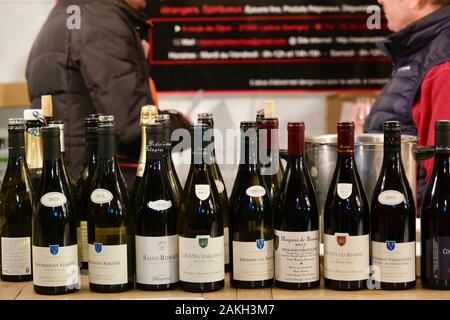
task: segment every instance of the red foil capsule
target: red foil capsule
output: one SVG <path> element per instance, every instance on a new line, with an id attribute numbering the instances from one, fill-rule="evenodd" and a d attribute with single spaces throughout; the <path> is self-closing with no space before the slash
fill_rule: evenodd
<path id="1" fill-rule="evenodd" d="M 343 153 L 347 154 L 349 153 L 353 153 L 354 151 L 354 141 L 355 137 L 354 132 L 355 127 L 354 122 L 342 122 L 337 124 L 338 148 L 338 152 L 342 154 Z"/>
<path id="2" fill-rule="evenodd" d="M 305 128 L 304 122 L 289 122 L 287 126 L 288 136 L 288 155 L 293 156 L 300 156 L 304 154 L 304 146 L 305 140 L 304 136 Z"/>
<path id="3" fill-rule="evenodd" d="M 259 133 L 263 133 L 263 137 L 265 136 L 266 140 L 265 147 L 269 150 L 274 148 L 278 148 L 278 136 L 279 121 L 276 119 L 265 119 L 267 120 L 262 120 L 259 124 L 259 128 L 260 130 L 264 130 L 266 132 L 261 132 Z M 272 143 L 272 135 L 273 137 L 273 146 Z"/>

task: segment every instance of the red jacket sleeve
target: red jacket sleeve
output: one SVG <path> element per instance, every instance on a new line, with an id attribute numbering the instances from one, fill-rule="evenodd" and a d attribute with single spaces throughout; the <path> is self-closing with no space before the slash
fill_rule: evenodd
<path id="1" fill-rule="evenodd" d="M 426 146 L 430 146 L 434 145 L 434 125 L 437 120 L 450 120 L 450 61 L 436 66 L 429 71 L 422 83 L 419 95 L 413 108 L 413 119 L 418 129 L 418 145 Z M 423 163 L 427 172 L 426 181 L 428 182 L 432 171 L 433 161 L 431 158 Z"/>

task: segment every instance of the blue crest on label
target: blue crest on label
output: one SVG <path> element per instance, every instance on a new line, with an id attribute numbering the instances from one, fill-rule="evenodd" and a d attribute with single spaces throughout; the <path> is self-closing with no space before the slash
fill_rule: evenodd
<path id="1" fill-rule="evenodd" d="M 394 250 L 396 246 L 396 242 L 394 241 L 386 241 L 386 249 L 387 247 L 388 251 L 392 251 Z"/>
<path id="2" fill-rule="evenodd" d="M 259 249 L 263 249 L 264 247 L 264 243 L 265 245 L 264 239 L 258 239 L 260 240 L 256 240 L 256 247 Z"/>
<path id="3" fill-rule="evenodd" d="M 100 253 L 102 250 L 102 243 L 96 243 L 94 244 L 95 250 L 96 253 Z"/>
<path id="4" fill-rule="evenodd" d="M 49 247 L 51 255 L 56 256 L 58 254 L 59 250 L 59 245 L 50 245 L 50 247 Z"/>

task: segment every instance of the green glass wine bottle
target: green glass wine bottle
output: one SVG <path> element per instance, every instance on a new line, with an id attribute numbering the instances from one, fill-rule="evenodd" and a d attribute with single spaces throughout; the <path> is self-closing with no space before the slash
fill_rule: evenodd
<path id="1" fill-rule="evenodd" d="M 31 240 L 32 229 L 31 225 L 32 213 L 32 204 L 33 192 L 31 179 L 26 162 L 25 156 L 24 125 L 24 119 L 9 119 L 8 129 L 9 139 L 9 154 L 7 167 L 0 191 L 0 262 L 1 270 L 0 275 L 2 281 L 32 281 Z"/>

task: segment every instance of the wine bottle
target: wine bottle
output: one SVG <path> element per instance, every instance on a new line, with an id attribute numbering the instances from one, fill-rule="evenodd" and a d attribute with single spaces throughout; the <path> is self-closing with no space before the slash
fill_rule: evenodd
<path id="1" fill-rule="evenodd" d="M 41 97 L 41 105 L 42 115 L 46 125 L 48 126 L 51 122 L 55 120 L 54 116 L 53 115 L 53 109 L 52 96 L 50 95 L 44 95 L 42 96 Z"/>
<path id="2" fill-rule="evenodd" d="M 168 176 L 170 185 L 174 192 L 175 198 L 175 202 L 177 203 L 177 207 L 179 208 L 182 195 L 182 188 L 173 162 L 172 155 L 171 130 L 171 126 L 170 115 L 167 114 L 155 115 L 155 122 L 162 124 L 165 136 L 164 157 L 166 160 L 166 165 L 168 172 Z"/>
<path id="3" fill-rule="evenodd" d="M 357 290 L 367 288 L 367 281 L 369 277 L 369 241 L 370 223 L 368 202 L 357 170 L 354 155 L 354 122 L 344 122 L 337 125 L 338 139 L 338 151 L 336 167 L 328 192 L 324 209 L 324 248 L 325 288 L 337 290 Z"/>
<path id="4" fill-rule="evenodd" d="M 305 127 L 303 122 L 289 122 L 287 127 L 288 133 L 288 158 L 287 165 L 281 185 L 279 196 L 276 202 L 275 227 L 275 284 L 279 287 L 287 289 L 306 289 L 318 287 L 320 283 L 319 262 L 319 215 L 315 192 L 304 156 L 305 139 L 304 135 Z"/>
<path id="5" fill-rule="evenodd" d="M 416 211 L 412 191 L 407 180 L 401 157 L 401 126 L 399 121 L 386 121 L 384 125 L 384 154 L 382 168 L 372 196 L 371 205 L 371 232 L 372 268 L 373 274 L 371 278 L 375 279 L 375 284 L 380 284 L 375 288 L 386 289 L 403 289 L 414 288 L 416 281 L 416 272 L 415 259 L 416 255 L 415 228 Z"/>
<path id="6" fill-rule="evenodd" d="M 0 245 L 0 272 L 1 280 L 6 281 L 32 281 L 31 241 L 32 227 L 31 228 L 32 212 L 32 202 L 33 192 L 31 178 L 26 164 L 24 134 L 25 128 L 24 123 L 24 119 L 9 119 L 8 129 L 9 139 L 9 151 L 8 162 L 4 178 L 1 186 L 0 195 L 0 236 L 1 240 Z"/>
<path id="7" fill-rule="evenodd" d="M 211 162 L 210 153 L 207 147 L 209 141 L 203 137 L 205 132 L 208 128 L 206 124 L 197 124 L 192 127 L 192 137 L 191 142 L 192 148 L 191 165 L 182 198 L 179 222 L 179 276 L 181 289 L 193 292 L 206 292 L 218 290 L 224 287 L 224 239 L 223 214 L 221 210 L 219 193 L 207 165 Z"/>
<path id="8" fill-rule="evenodd" d="M 87 225 L 88 217 L 88 200 L 90 197 L 90 186 L 98 159 L 98 143 L 97 134 L 99 114 L 92 114 L 85 118 L 85 143 L 86 147 L 85 152 L 85 159 L 76 187 L 76 194 L 78 201 L 78 209 L 80 222 L 81 236 L 81 252 L 82 270 L 88 270 L 88 229 Z"/>
<path id="9" fill-rule="evenodd" d="M 158 113 L 157 107 L 149 105 L 141 107 L 140 119 L 141 133 L 141 147 L 137 170 L 136 175 L 131 191 L 130 200 L 133 202 L 135 198 L 138 187 L 143 175 L 146 162 L 146 137 L 145 126 L 151 123 L 155 123 L 155 117 Z"/>
<path id="10" fill-rule="evenodd" d="M 199 113 L 198 116 L 198 122 L 208 124 L 208 130 L 212 131 L 211 137 L 212 141 L 210 145 L 210 154 L 211 164 L 207 164 L 209 170 L 211 175 L 214 180 L 219 193 L 224 219 L 224 230 L 225 258 L 224 256 L 225 264 L 225 270 L 228 271 L 229 269 L 229 230 L 228 197 L 226 188 L 223 177 L 220 170 L 219 166 L 216 160 L 215 151 L 213 129 L 214 131 L 214 122 L 213 117 L 211 113 Z"/>
<path id="11" fill-rule="evenodd" d="M 450 182 L 450 121 L 445 120 L 435 122 L 435 153 L 433 170 L 424 195 L 422 200 L 421 213 L 421 279 L 422 285 L 424 288 L 446 290 L 450 289 L 450 218 L 449 214 L 450 208 L 450 194 L 449 190 Z"/>
<path id="12" fill-rule="evenodd" d="M 177 284 L 179 276 L 178 261 L 178 239 L 177 230 L 178 210 L 174 191 L 169 181 L 166 159 L 164 157 L 167 140 L 167 136 L 161 123 L 146 125 L 147 150 L 144 174 L 138 188 L 136 198 L 136 230 L 135 234 L 136 252 L 136 288 L 144 290 L 165 290 L 174 288 Z"/>
<path id="13" fill-rule="evenodd" d="M 129 210 L 129 195 L 118 164 L 114 119 L 113 116 L 99 116 L 98 139 L 98 162 L 92 180 L 88 210 L 89 278 L 89 285 L 91 290 L 97 292 L 121 292 L 133 288 L 134 278 L 132 231 L 132 222 Z"/>
<path id="14" fill-rule="evenodd" d="M 41 129 L 44 124 L 42 116 L 40 109 L 28 109 L 24 111 L 24 116 L 26 128 L 25 137 L 25 148 L 26 156 L 25 156 L 32 181 L 33 187 L 33 191 L 38 189 L 42 172 L 43 160 L 43 145 L 41 133 Z"/>
<path id="15" fill-rule="evenodd" d="M 240 126 L 241 130 L 241 157 L 229 204 L 230 212 L 229 223 L 231 279 L 231 286 L 241 288 L 259 288 L 271 286 L 273 282 L 274 274 L 273 239 L 273 212 L 268 193 L 264 186 L 262 178 L 259 172 L 257 157 L 257 122 L 241 122 Z"/>
<path id="16" fill-rule="evenodd" d="M 80 285 L 76 222 L 67 179 L 63 172 L 60 147 L 60 130 L 56 127 L 43 127 L 42 131 L 44 147 L 44 160 L 41 181 L 34 200 L 32 222 L 32 241 L 33 275 L 34 291 L 39 294 L 62 294 L 77 291 Z"/>
<path id="17" fill-rule="evenodd" d="M 259 131 L 259 159 L 261 176 L 265 187 L 268 193 L 269 198 L 272 204 L 277 195 L 280 187 L 281 180 L 278 175 L 282 174 L 280 168 L 280 163 L 278 145 L 278 120 L 274 119 L 268 119 L 260 122 Z"/>

